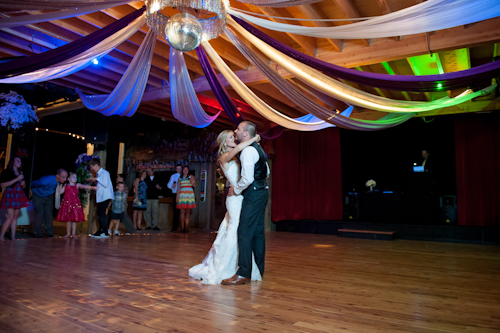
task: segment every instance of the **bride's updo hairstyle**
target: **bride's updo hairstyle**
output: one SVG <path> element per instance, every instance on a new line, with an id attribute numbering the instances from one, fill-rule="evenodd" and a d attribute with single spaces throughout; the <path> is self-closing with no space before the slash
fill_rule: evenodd
<path id="1" fill-rule="evenodd" d="M 227 147 L 226 140 L 228 135 L 234 131 L 231 130 L 224 130 L 218 135 L 217 139 L 217 143 L 219 147 L 218 151 L 218 155 L 219 157 L 224 154 L 228 152 L 229 150 L 228 145 Z"/>

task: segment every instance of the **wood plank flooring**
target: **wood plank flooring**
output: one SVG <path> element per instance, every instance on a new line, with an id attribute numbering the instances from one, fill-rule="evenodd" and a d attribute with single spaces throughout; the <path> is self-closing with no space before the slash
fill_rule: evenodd
<path id="1" fill-rule="evenodd" d="M 274 232 L 267 234 L 266 268 L 264 281 L 238 286 L 205 286 L 187 276 L 187 269 L 203 260 L 216 235 L 193 232 L 189 234 L 172 234 L 117 236 L 102 240 L 83 237 L 76 239 L 29 239 L 0 242 L 0 332 L 285 332 L 465 332 L 500 332 L 500 246 L 493 246 L 398 240 L 384 241 L 344 238 L 333 236 Z"/>

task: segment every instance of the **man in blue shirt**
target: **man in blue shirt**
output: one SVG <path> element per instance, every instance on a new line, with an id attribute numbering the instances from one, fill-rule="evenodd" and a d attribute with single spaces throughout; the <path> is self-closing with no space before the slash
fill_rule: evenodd
<path id="1" fill-rule="evenodd" d="M 171 188 L 172 194 L 169 196 L 173 198 L 173 219 L 171 232 L 176 232 L 178 228 L 179 224 L 180 211 L 181 210 L 176 208 L 176 199 L 175 201 L 177 190 L 177 183 L 182 171 L 182 165 L 178 164 L 177 166 L 176 164 L 176 173 L 175 173 L 171 176 L 167 186 L 170 190 Z"/>
<path id="2" fill-rule="evenodd" d="M 91 171 L 95 173 L 97 177 L 92 177 L 87 179 L 87 181 L 92 182 L 97 182 L 96 203 L 98 203 L 97 212 L 96 212 L 99 224 L 99 230 L 91 237 L 101 238 L 105 238 L 109 237 L 108 231 L 108 219 L 106 214 L 106 210 L 109 205 L 110 201 L 114 199 L 113 185 L 111 181 L 109 172 L 101 167 L 99 159 L 92 159 L 89 163 Z"/>
<path id="3" fill-rule="evenodd" d="M 54 194 L 58 185 L 65 183 L 68 176 L 67 171 L 61 168 L 57 170 L 56 175 L 45 176 L 37 180 L 32 182 L 31 186 L 32 192 L 32 196 L 35 212 L 35 238 L 43 238 L 42 223 L 47 237 L 53 237 L 53 214 L 52 216 L 54 205 Z"/>

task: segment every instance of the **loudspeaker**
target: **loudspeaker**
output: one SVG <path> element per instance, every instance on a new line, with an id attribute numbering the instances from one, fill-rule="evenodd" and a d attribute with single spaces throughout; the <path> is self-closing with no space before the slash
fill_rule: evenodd
<path id="1" fill-rule="evenodd" d="M 441 211 L 440 214 L 440 222 L 444 223 L 448 225 L 454 225 L 458 223 L 457 211 L 456 196 L 446 195 L 440 197 L 440 207 Z"/>
<path id="2" fill-rule="evenodd" d="M 94 111 L 86 110 L 84 113 L 84 131 L 85 141 L 89 143 L 102 144 L 107 143 L 108 139 L 108 117 L 104 116 L 99 113 Z"/>
<path id="3" fill-rule="evenodd" d="M 349 192 L 347 196 L 345 198 L 344 208 L 343 210 L 344 214 L 344 218 L 347 220 L 354 220 L 358 218 L 359 216 L 359 207 L 358 196 L 356 192 Z"/>

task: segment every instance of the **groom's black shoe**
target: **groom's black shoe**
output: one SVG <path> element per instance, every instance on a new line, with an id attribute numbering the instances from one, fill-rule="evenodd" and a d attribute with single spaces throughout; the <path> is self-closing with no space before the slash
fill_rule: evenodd
<path id="1" fill-rule="evenodd" d="M 246 278 L 237 274 L 234 275 L 234 276 L 228 279 L 223 280 L 221 283 L 224 285 L 238 285 L 247 283 L 251 281 L 251 279 L 250 278 Z"/>

